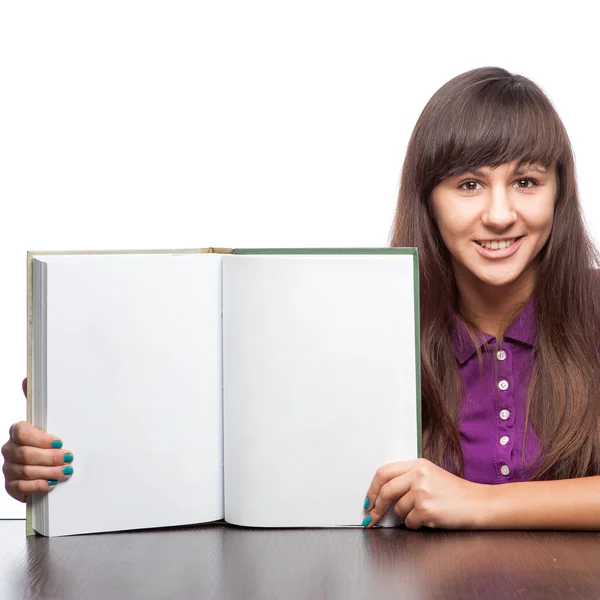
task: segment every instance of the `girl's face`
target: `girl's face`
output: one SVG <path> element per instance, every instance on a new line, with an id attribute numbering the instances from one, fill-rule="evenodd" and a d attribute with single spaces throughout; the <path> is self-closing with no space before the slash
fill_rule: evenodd
<path id="1" fill-rule="evenodd" d="M 546 168 L 534 163 L 516 170 L 516 162 L 492 168 L 486 167 L 444 179 L 433 189 L 431 198 L 435 217 L 441 236 L 451 256 L 455 276 L 458 284 L 477 285 L 483 284 L 499 288 L 517 281 L 526 285 L 533 281 L 536 257 L 548 239 L 552 228 L 554 206 L 557 189 L 556 167 Z"/>

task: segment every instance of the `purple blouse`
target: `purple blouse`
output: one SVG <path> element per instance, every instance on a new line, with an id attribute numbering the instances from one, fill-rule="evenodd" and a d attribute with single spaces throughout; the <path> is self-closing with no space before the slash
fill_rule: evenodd
<path id="1" fill-rule="evenodd" d="M 464 461 L 464 478 L 477 483 L 496 484 L 530 480 L 536 469 L 541 450 L 540 442 L 530 426 L 523 450 L 525 423 L 526 395 L 533 368 L 535 333 L 535 305 L 530 301 L 506 333 L 500 348 L 493 336 L 485 334 L 489 349 L 485 350 L 483 340 L 481 344 L 483 362 L 481 370 L 474 346 L 463 323 L 457 318 L 452 343 L 464 389 L 458 424 Z"/>

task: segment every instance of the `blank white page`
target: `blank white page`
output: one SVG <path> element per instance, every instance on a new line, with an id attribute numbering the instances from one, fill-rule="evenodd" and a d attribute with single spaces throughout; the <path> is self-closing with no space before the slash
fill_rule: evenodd
<path id="1" fill-rule="evenodd" d="M 47 263 L 47 382 L 47 431 L 61 437 L 74 454 L 74 476 L 48 494 L 48 536 L 179 525 L 223 518 L 222 472 L 221 329 L 221 256 L 216 254 L 140 255 L 39 256 L 37 260 Z"/>
<path id="2" fill-rule="evenodd" d="M 418 457 L 414 286 L 413 255 L 375 255 L 254 255 L 224 256 L 223 267 L 224 364 L 225 520 L 238 525 L 269 527 L 355 526 L 362 524 L 364 496 L 377 468 L 386 463 Z"/>

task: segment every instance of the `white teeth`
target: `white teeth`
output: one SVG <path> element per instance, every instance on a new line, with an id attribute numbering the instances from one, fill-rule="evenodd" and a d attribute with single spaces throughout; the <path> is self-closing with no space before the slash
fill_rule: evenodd
<path id="1" fill-rule="evenodd" d="M 494 250 L 507 248 L 515 242 L 515 239 L 507 239 L 509 240 L 493 241 L 484 241 L 478 242 L 481 246 L 489 250 Z"/>

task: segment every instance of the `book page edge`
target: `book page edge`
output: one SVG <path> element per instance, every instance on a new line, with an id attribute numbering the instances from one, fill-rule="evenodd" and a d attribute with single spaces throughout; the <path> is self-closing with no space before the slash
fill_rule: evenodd
<path id="1" fill-rule="evenodd" d="M 230 248 L 218 247 L 205 247 L 196 249 L 145 249 L 105 250 L 72 250 L 28 251 L 28 261 L 35 256 L 66 255 L 88 255 L 117 254 L 183 254 L 206 253 L 233 254 L 234 250 Z"/>
<path id="2" fill-rule="evenodd" d="M 32 424 L 32 400 L 33 396 L 32 385 L 33 384 L 32 377 L 32 315 L 33 307 L 32 296 L 33 292 L 32 287 L 32 280 L 33 274 L 32 270 L 33 256 L 33 252 L 28 252 L 27 255 L 27 421 Z M 31 536 L 35 535 L 32 523 L 32 499 L 30 494 L 26 501 L 26 536 Z"/>

